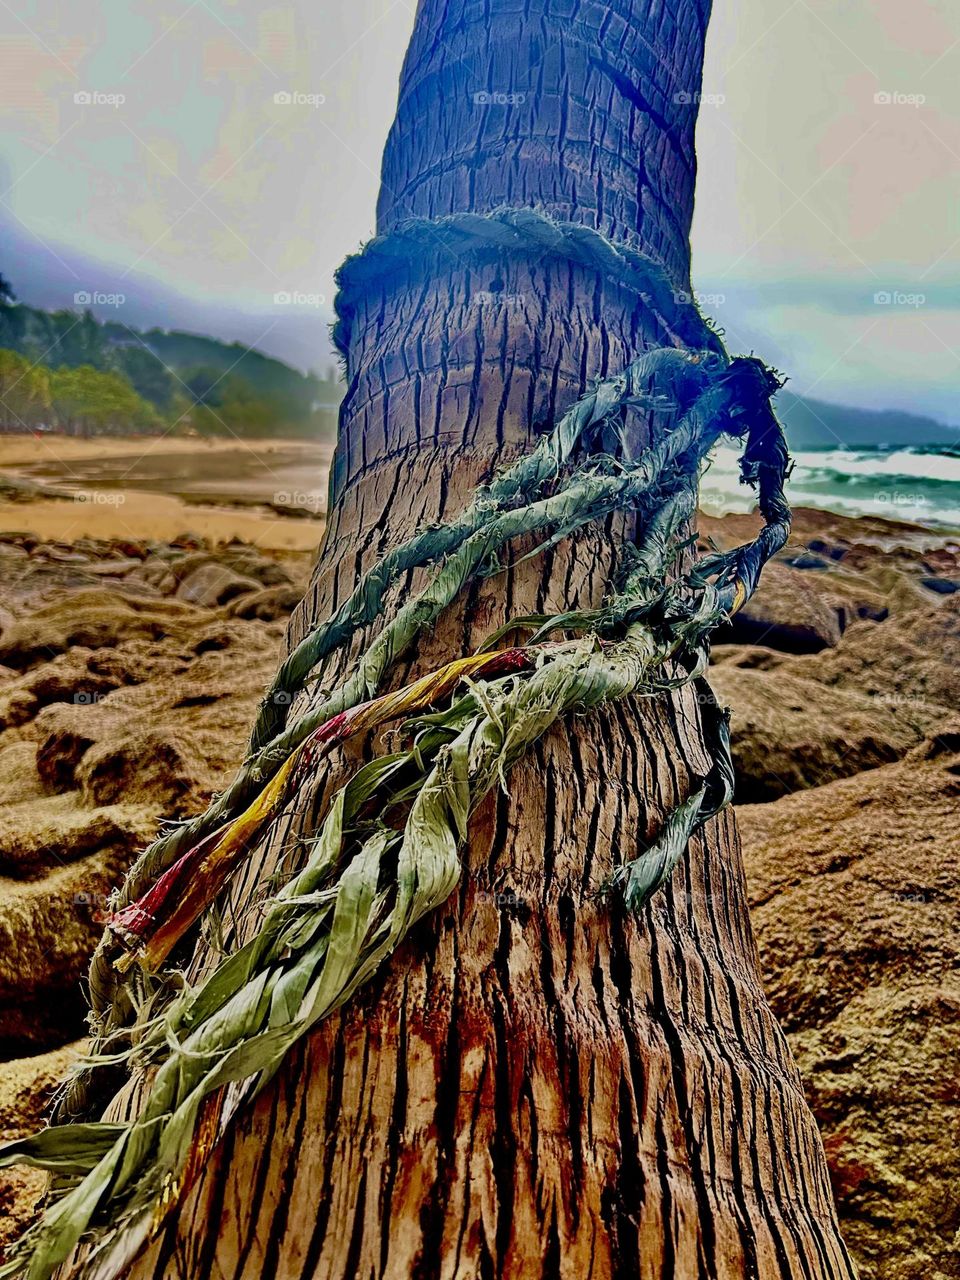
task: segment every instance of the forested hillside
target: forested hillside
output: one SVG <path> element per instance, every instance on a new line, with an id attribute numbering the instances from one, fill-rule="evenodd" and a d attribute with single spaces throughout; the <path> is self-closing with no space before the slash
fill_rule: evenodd
<path id="1" fill-rule="evenodd" d="M 203 336 L 155 329 L 143 333 L 117 322 L 100 323 L 89 310 L 44 311 L 18 302 L 10 285 L 0 275 L 0 431 L 56 430 L 79 435 L 165 432 L 248 437 L 321 436 L 333 434 L 340 390 L 334 379 L 302 373 L 255 350 Z"/>

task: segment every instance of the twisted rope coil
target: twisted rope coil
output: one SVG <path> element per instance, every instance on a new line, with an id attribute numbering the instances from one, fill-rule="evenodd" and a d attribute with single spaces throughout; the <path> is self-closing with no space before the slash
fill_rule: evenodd
<path id="1" fill-rule="evenodd" d="M 91 970 L 91 994 L 101 1046 L 115 1042 L 135 1011 L 124 971 L 134 955 L 150 969 L 164 961 L 311 768 L 316 746 L 404 713 L 408 745 L 361 768 L 335 795 L 303 870 L 271 900 L 258 935 L 140 1025 L 126 1058 L 156 1070 L 140 1115 L 128 1124 L 74 1124 L 52 1128 L 0 1150 L 0 1165 L 29 1162 L 55 1173 L 52 1204 L 0 1273 L 45 1280 L 81 1239 L 97 1240 L 101 1258 L 117 1269 L 135 1253 L 160 1217 L 181 1202 L 207 1148 L 242 1102 L 266 1086 L 291 1046 L 370 978 L 418 919 L 444 901 L 456 885 L 471 812 L 548 728 L 571 711 L 585 712 L 630 695 L 652 697 L 697 681 L 713 765 L 646 848 L 617 869 L 604 889 L 637 910 L 667 880 L 696 830 L 732 798 L 728 723 L 702 682 L 712 629 L 753 593 L 764 563 L 787 539 L 790 517 L 783 490 L 788 464 L 784 435 L 768 403 L 780 383 L 757 359 L 727 357 L 712 343 L 694 352 L 670 348 L 649 352 L 586 394 L 527 455 L 492 479 L 454 520 L 422 530 L 375 565 L 333 617 L 312 630 L 284 663 L 259 712 L 247 760 L 231 786 L 208 811 L 156 841 L 133 866 Z M 542 548 L 619 509 L 641 515 L 640 546 L 624 550 L 621 584 L 597 610 L 511 622 L 534 632 L 525 645 L 457 662 L 403 690 L 379 693 L 400 655 L 515 538 L 537 534 Z M 745 441 L 742 476 L 757 487 L 764 528 L 752 543 L 698 560 L 685 573 L 673 574 L 695 506 L 697 474 L 713 443 L 725 432 Z M 401 573 L 432 566 L 428 584 L 385 624 L 351 675 L 307 713 L 288 723 L 292 701 L 319 666 L 376 617 Z M 522 232 L 611 266 L 605 246 L 525 211 L 502 211 L 486 220 L 467 215 L 444 227 L 502 247 Z M 627 461 L 588 452 L 600 426 L 616 429 L 625 410 L 663 406 L 666 398 L 677 404 L 677 421 L 656 445 Z M 376 241 L 369 260 L 346 265 L 342 318 L 348 325 L 352 298 L 395 252 Z M 90 1100 L 93 1063 L 61 1099 L 62 1119 L 81 1113 Z M 617 250 L 611 268 L 641 272 L 632 251 Z M 554 643 L 558 630 L 580 638 Z"/>

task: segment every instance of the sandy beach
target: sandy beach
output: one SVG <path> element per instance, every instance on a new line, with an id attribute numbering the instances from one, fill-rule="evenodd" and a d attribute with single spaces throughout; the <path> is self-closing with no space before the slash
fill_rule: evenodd
<path id="1" fill-rule="evenodd" d="M 81 439 L 51 436 L 0 436 L 0 477 L 32 487 L 28 501 L 0 500 L 0 529 L 24 530 L 66 542 L 78 538 L 122 538 L 171 540 L 188 531 L 216 543 L 238 538 L 264 549 L 315 550 L 322 536 L 327 477 L 333 446 L 325 442 L 205 440 L 193 438 Z M 45 499 L 47 489 L 64 496 Z"/>

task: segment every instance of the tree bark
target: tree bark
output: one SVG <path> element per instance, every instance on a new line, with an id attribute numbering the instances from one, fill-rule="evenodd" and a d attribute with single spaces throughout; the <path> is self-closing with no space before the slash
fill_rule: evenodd
<path id="1" fill-rule="evenodd" d="M 706 766 L 695 698 L 691 693 L 623 704 L 554 729 L 475 815 L 459 891 L 411 935 L 373 981 L 288 1057 L 272 1085 L 225 1133 L 192 1194 L 129 1275 L 322 1280 L 554 1280 L 831 1279 L 855 1275 L 838 1232 L 821 1144 L 792 1059 L 761 990 L 734 817 L 711 821 L 666 889 L 635 919 L 594 896 L 617 864 L 634 856 Z M 695 165 L 693 137 L 708 0 L 421 0 L 384 163 L 378 227 L 385 232 L 407 217 L 533 204 L 646 252 L 685 290 Z M 330 523 L 311 590 L 292 627 L 291 643 L 336 606 L 377 556 L 421 525 L 457 511 L 497 463 L 517 455 L 599 375 L 615 374 L 644 348 L 665 341 L 659 318 L 634 295 L 571 263 L 506 254 L 480 263 L 440 252 L 373 285 L 352 322 Z M 397 683 L 468 650 L 508 617 L 598 604 L 629 520 L 616 519 L 486 582 L 448 612 L 395 677 Z M 255 930 L 267 882 L 282 856 L 288 869 L 358 751 L 352 748 L 295 803 L 229 893 L 239 938 Z M 657 428 L 638 421 L 637 445 Z M 195 972 L 212 962 L 199 945 Z"/>

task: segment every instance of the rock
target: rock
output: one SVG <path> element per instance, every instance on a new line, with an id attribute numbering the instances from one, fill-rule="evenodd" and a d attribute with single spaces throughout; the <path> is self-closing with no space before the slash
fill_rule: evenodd
<path id="1" fill-rule="evenodd" d="M 39 543 L 40 539 L 35 535 L 31 533 L 18 531 L 2 531 L 0 534 L 0 543 L 19 546 L 29 552 Z"/>
<path id="2" fill-rule="evenodd" d="M 155 831 L 158 806 L 152 802 L 148 805 L 119 804 L 92 811 L 79 807 L 76 792 L 55 797 L 32 798 L 8 805 L 0 812 L 0 874 L 17 879 L 31 878 L 104 849 L 123 848 L 133 851 L 144 844 Z"/>
<path id="3" fill-rule="evenodd" d="M 109 554 L 134 559 L 142 560 L 148 555 L 147 544 L 141 541 L 134 541 L 123 539 L 112 539 L 108 545 Z"/>
<path id="4" fill-rule="evenodd" d="M 209 562 L 196 569 L 182 580 L 176 594 L 178 599 L 209 609 L 225 604 L 239 595 L 248 592 L 257 592 L 261 589 L 260 583 L 253 579 L 240 576 L 224 566 Z"/>
<path id="5" fill-rule="evenodd" d="M 910 754 L 905 761 L 739 812 L 754 926 L 769 997 L 798 1057 L 809 1099 L 822 1130 L 844 1235 L 859 1264 L 861 1280 L 946 1280 L 956 1274 L 955 1240 L 960 1218 L 960 1143 L 956 1142 L 960 1045 L 960 889 L 955 871 L 960 857 L 960 731 L 955 727 Z"/>
<path id="6" fill-rule="evenodd" d="M 205 629 L 214 642 L 209 650 L 203 647 L 204 630 L 194 642 L 200 652 L 185 644 L 182 649 L 139 641 L 88 655 L 88 681 L 101 672 L 111 684 L 129 680 L 102 697 L 56 702 L 43 708 L 17 731 L 33 739 L 39 777 L 48 791 L 82 791 L 83 804 L 97 806 L 118 800 L 152 805 L 155 812 L 168 805 L 182 813 L 190 804 L 200 805 L 224 784 L 242 757 L 253 711 L 274 668 L 282 626 L 222 618 Z M 19 690 L 35 672 L 14 683 Z"/>
<path id="7" fill-rule="evenodd" d="M 241 597 L 229 606 L 228 611 L 231 616 L 247 619 L 256 619 L 267 621 L 288 617 L 300 603 L 304 593 L 296 587 L 282 585 L 267 588 Z"/>
<path id="8" fill-rule="evenodd" d="M 923 586 L 929 590 L 941 595 L 952 595 L 960 589 L 960 580 L 950 578 L 938 577 L 924 577 L 921 580 Z"/>
<path id="9" fill-rule="evenodd" d="M 711 683 L 721 700 L 732 706 L 731 747 L 737 778 L 737 802 L 744 803 L 762 802 L 895 761 L 917 744 L 923 734 L 895 706 L 881 703 L 856 691 L 828 687 L 777 667 L 771 670 L 741 668 L 728 662 L 711 671 Z"/>
<path id="10" fill-rule="evenodd" d="M 763 646 L 713 645 L 711 653 L 711 666 L 729 665 L 743 669 L 773 670 L 786 660 L 785 655 Z"/>
<path id="11" fill-rule="evenodd" d="M 91 952 L 102 931 L 109 893 L 164 817 L 196 812 L 229 781 L 246 748 L 252 715 L 275 668 L 289 601 L 297 602 L 285 564 L 305 580 L 310 557 L 289 555 L 282 566 L 243 543 L 213 553 L 197 538 L 177 547 L 86 539 L 74 545 L 80 560 L 60 556 L 71 547 L 49 542 L 39 555 L 26 556 L 39 540 L 10 534 L 0 547 L 22 552 L 0 587 L 0 872 L 0 1050 L 6 1055 L 32 1053 L 74 1038 L 84 1030 L 83 981 Z M 37 1126 L 53 1073 L 42 1059 L 6 1062 L 0 1089 L 0 1136 L 12 1138 Z M 194 570 L 210 564 L 244 580 L 244 594 L 230 600 L 231 607 L 256 597 L 249 620 L 158 595 L 177 586 L 172 566 L 196 555 Z M 0 1172 L 0 1243 L 23 1230 L 46 1183 L 45 1175 L 25 1168 Z"/>
<path id="12" fill-rule="evenodd" d="M 811 554 L 800 554 L 784 557 L 782 562 L 798 570 L 805 570 L 826 571 L 832 567 L 830 562 L 821 555 Z"/>
<path id="13" fill-rule="evenodd" d="M 810 551 L 822 557 L 826 556 L 835 562 L 843 560 L 849 552 L 849 546 L 825 540 L 821 538 L 814 538 L 807 541 L 807 546 Z"/>
<path id="14" fill-rule="evenodd" d="M 87 563 L 85 567 L 86 572 L 96 577 L 116 577 L 120 578 L 130 573 L 131 570 L 139 570 L 141 566 L 141 561 L 136 559 L 107 559 L 97 562 Z"/>
<path id="15" fill-rule="evenodd" d="M 758 590 L 749 602 L 716 635 L 717 643 L 754 644 L 792 653 L 816 652 L 838 644 L 842 631 L 836 610 L 825 603 L 809 586 L 809 576 L 778 561 L 766 565 Z"/>
<path id="16" fill-rule="evenodd" d="M 60 1045 L 83 1034 L 86 1008 L 81 986 L 90 953 L 102 931 L 110 891 L 118 882 L 128 856 L 122 851 L 105 851 L 53 870 L 42 880 L 31 882 L 4 882 L 0 904 L 0 1051 L 9 1057 Z"/>
<path id="17" fill-rule="evenodd" d="M 921 562 L 921 566 L 924 572 L 933 576 L 949 578 L 955 578 L 960 570 L 960 547 L 955 543 L 929 549 L 925 551 Z"/>
<path id="18" fill-rule="evenodd" d="M 74 789 L 76 768 L 95 741 L 95 726 L 90 722 L 85 722 L 81 714 L 73 714 L 66 724 L 62 715 L 57 726 L 42 741 L 36 752 L 36 767 L 39 777 L 48 789 L 56 793 Z"/>
<path id="19" fill-rule="evenodd" d="M 89 705 L 122 683 L 116 674 L 92 673 L 88 666 L 91 651 L 79 648 L 59 655 L 50 662 L 23 674 L 15 673 L 15 678 L 0 694 L 0 728 L 16 727 L 34 718 L 46 705 L 61 702 Z"/>
<path id="20" fill-rule="evenodd" d="M 87 1048 L 87 1041 L 76 1041 L 43 1054 L 21 1059 L 6 1064 L 0 1078 L 0 1130 L 4 1141 L 41 1127 L 54 1093 L 70 1069 Z"/>
<path id="21" fill-rule="evenodd" d="M 201 568 L 210 565 L 215 565 L 219 563 L 215 555 L 207 550 L 198 550 L 185 553 L 179 551 L 168 561 L 168 568 L 175 576 L 179 584 Z"/>
<path id="22" fill-rule="evenodd" d="M 196 746 L 188 734 L 156 727 L 124 734 L 96 744 L 84 752 L 75 773 L 84 801 L 91 806 L 109 805 L 122 803 L 158 806 L 171 815 L 181 815 L 202 799 L 198 794 L 197 779 L 204 776 L 204 765 Z"/>
<path id="23" fill-rule="evenodd" d="M 201 535 L 189 532 L 185 532 L 180 534 L 172 540 L 170 545 L 178 549 L 191 550 L 198 550 L 207 546 L 207 540 Z"/>
<path id="24" fill-rule="evenodd" d="M 249 547 L 240 552 L 224 556 L 223 561 L 238 574 L 254 579 L 265 587 L 284 586 L 290 584 L 291 576 L 283 566 L 272 560 L 257 554 Z"/>
<path id="25" fill-rule="evenodd" d="M 64 547 L 43 543 L 36 546 L 31 553 L 33 558 L 46 560 L 56 564 L 77 564 L 86 566 L 90 561 L 90 556 L 84 553 L 76 552 Z"/>
<path id="26" fill-rule="evenodd" d="M 924 732 L 944 718 L 946 712 L 960 711 L 960 683 L 956 675 L 960 659 L 960 596 L 948 597 L 943 602 L 888 621 L 881 626 L 858 621 L 847 630 L 839 646 L 814 656 L 783 656 L 782 670 L 873 698 L 878 705 L 892 706 L 900 717 Z"/>
<path id="27" fill-rule="evenodd" d="M 0 828 L 4 823 L 4 811 L 15 805 L 45 796 L 46 791 L 36 767 L 36 745 L 28 740 L 11 740 L 5 737 L 0 739 Z"/>
<path id="28" fill-rule="evenodd" d="M 161 595 L 169 595 L 175 592 L 177 585 L 177 580 L 168 562 L 158 557 L 149 557 L 137 565 L 127 576 L 127 583 L 140 583 L 153 588 Z"/>
<path id="29" fill-rule="evenodd" d="M 56 1089 L 86 1049 L 86 1041 L 78 1041 L 43 1054 L 6 1063 L 0 1081 L 0 1140 L 7 1142 L 26 1136 L 42 1126 Z M 48 1177 L 45 1172 L 21 1166 L 0 1171 L 0 1249 L 11 1243 L 34 1221 L 37 1204 L 47 1188 Z"/>
<path id="30" fill-rule="evenodd" d="M 187 606 L 165 601 L 138 600 L 101 588 L 78 591 L 37 609 L 29 616 L 19 617 L 0 632 L 0 661 L 21 671 L 75 647 L 95 648 L 114 647 L 127 639 L 140 638 L 159 639 L 167 635 L 186 634 L 189 630 L 190 611 Z"/>

